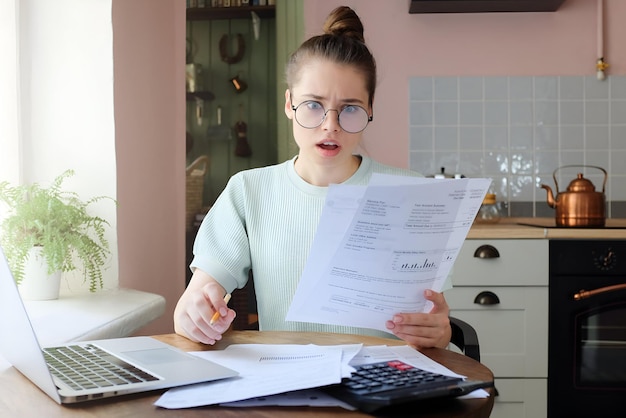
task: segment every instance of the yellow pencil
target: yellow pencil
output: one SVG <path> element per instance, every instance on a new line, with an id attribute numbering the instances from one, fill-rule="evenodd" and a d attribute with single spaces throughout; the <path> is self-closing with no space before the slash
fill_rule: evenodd
<path id="1" fill-rule="evenodd" d="M 219 311 L 216 311 L 212 317 L 210 321 L 210 325 L 212 325 L 220 318 L 220 314 Z M 231 297 L 231 295 L 232 294 L 228 293 L 224 296 L 224 302 L 227 303 L 228 303 Z"/>

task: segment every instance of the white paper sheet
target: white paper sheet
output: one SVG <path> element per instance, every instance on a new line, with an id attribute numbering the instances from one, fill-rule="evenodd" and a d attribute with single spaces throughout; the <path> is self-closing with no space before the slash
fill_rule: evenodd
<path id="1" fill-rule="evenodd" d="M 238 344 L 230 346 L 224 350 L 195 352 L 193 354 L 233 369 L 241 373 L 238 377 L 172 389 L 163 394 L 154 405 L 170 409 L 185 408 L 223 403 L 303 389 L 318 387 L 340 382 L 342 377 L 348 375 L 351 369 L 348 363 L 361 348 L 361 344 L 329 346 L 307 345 Z"/>
<path id="2" fill-rule="evenodd" d="M 354 366 L 362 364 L 398 359 L 419 368 L 436 373 L 452 376 L 465 377 L 454 372 L 409 346 L 384 346 L 364 346 L 349 363 Z M 319 390 L 313 389 L 302 390 L 226 403 L 220 404 L 221 406 L 234 407 L 284 406 L 300 406 L 323 407 L 336 406 L 351 410 L 356 409 L 348 404 L 334 398 Z M 490 396 L 485 390 L 479 389 L 461 398 L 484 398 Z"/>
<path id="3" fill-rule="evenodd" d="M 444 180 L 378 175 L 374 175 L 370 185 L 365 187 L 337 185 L 330 186 L 314 242 L 297 290 L 285 320 L 363 327 L 386 331 L 385 322 L 400 312 L 425 312 L 431 309 L 430 303 L 423 298 L 423 291 L 427 289 L 441 290 L 471 226 L 491 182 L 489 179 L 464 179 Z"/>
<path id="4" fill-rule="evenodd" d="M 356 410 L 356 408 L 329 395 L 318 389 L 305 389 L 302 390 L 284 393 L 232 402 L 220 404 L 220 406 L 231 407 L 250 407 L 273 406 L 298 406 L 321 407 L 331 407 L 335 406 L 350 410 Z"/>

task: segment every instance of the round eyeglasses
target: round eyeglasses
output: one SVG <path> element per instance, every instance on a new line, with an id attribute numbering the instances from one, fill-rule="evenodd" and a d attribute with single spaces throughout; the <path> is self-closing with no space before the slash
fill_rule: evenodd
<path id="1" fill-rule="evenodd" d="M 340 110 L 334 109 L 325 109 L 319 101 L 309 100 L 303 102 L 296 106 L 290 105 L 295 114 L 295 118 L 299 125 L 304 128 L 311 129 L 319 127 L 324 121 L 328 112 L 332 110 L 337 112 L 338 116 L 338 123 L 343 130 L 348 133 L 358 133 L 364 130 L 373 119 L 362 106 L 354 105 L 347 105 Z"/>

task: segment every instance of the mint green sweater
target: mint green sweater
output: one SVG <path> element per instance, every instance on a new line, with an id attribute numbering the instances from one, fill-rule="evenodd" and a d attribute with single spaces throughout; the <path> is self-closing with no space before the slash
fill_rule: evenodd
<path id="1" fill-rule="evenodd" d="M 375 330 L 341 326 L 284 321 L 306 262 L 322 212 L 327 192 L 327 187 L 313 186 L 299 177 L 294 168 L 295 157 L 281 164 L 242 171 L 232 176 L 227 185 L 203 221 L 194 243 L 192 269 L 198 268 L 212 276 L 229 292 L 246 285 L 249 269 L 253 271 L 260 329 L 348 333 L 389 337 L 393 334 Z M 343 184 L 366 185 L 373 173 L 415 176 L 422 176 L 412 171 L 381 164 L 367 157 L 363 157 L 359 169 Z"/>

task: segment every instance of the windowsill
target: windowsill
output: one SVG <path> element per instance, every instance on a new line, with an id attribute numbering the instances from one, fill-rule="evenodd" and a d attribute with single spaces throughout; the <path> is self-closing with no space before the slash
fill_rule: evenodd
<path id="1" fill-rule="evenodd" d="M 40 301 L 25 301 L 25 305 L 38 338 L 41 345 L 45 346 L 72 341 L 114 338 L 129 336 L 141 328 L 162 315 L 165 310 L 165 299 L 160 295 L 129 289 L 101 290 L 94 293 L 75 295 L 62 295 L 58 300 Z"/>

